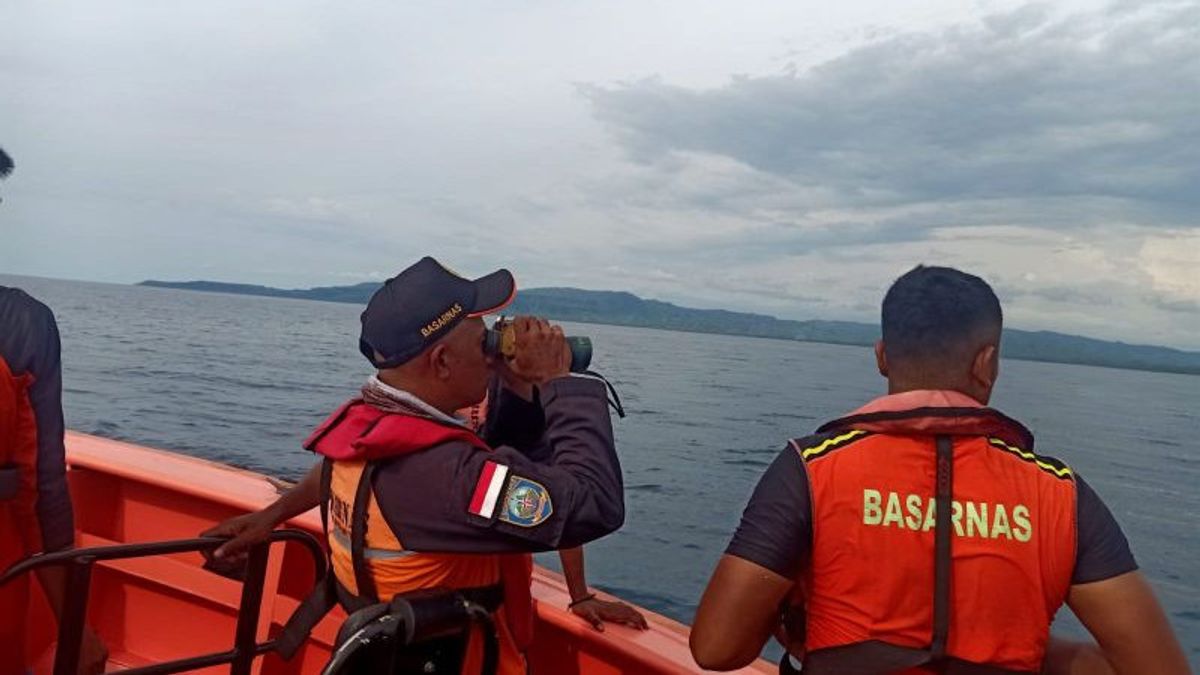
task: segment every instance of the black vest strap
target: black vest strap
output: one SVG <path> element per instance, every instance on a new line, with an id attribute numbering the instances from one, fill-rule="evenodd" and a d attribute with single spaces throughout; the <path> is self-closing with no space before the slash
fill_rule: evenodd
<path id="1" fill-rule="evenodd" d="M 332 480 L 333 460 L 324 456 L 320 470 L 319 497 L 320 501 L 319 508 L 322 526 L 322 533 L 325 538 L 325 544 L 327 545 L 329 532 L 328 521 L 329 501 L 331 497 L 332 489 Z"/>
<path id="2" fill-rule="evenodd" d="M 936 663 L 945 657 L 950 621 L 950 591 L 952 578 L 951 551 L 952 540 L 951 533 L 952 491 L 953 479 L 953 442 L 949 436 L 937 436 L 936 441 L 936 514 L 934 568 L 933 629 L 930 652 L 932 661 Z"/>
<path id="3" fill-rule="evenodd" d="M 357 589 L 357 595 L 372 604 L 379 602 L 374 580 L 367 565 L 364 553 L 367 524 L 367 506 L 372 493 L 372 480 L 376 466 L 375 462 L 367 461 L 363 470 L 356 491 L 351 517 L 350 534 L 352 563 Z"/>
<path id="4" fill-rule="evenodd" d="M 367 580 L 372 595 L 365 597 L 354 596 L 337 580 L 331 564 L 327 566 L 326 575 L 296 609 L 277 638 L 277 650 L 285 660 L 290 659 L 303 643 L 317 623 L 334 607 L 340 604 L 350 612 L 374 603 L 374 586 L 369 574 L 360 574 L 359 567 L 363 561 L 361 544 L 365 536 L 365 507 L 363 508 L 361 525 L 352 524 L 352 545 L 355 540 L 354 531 L 359 533 L 359 546 L 356 552 L 352 549 L 356 579 L 360 592 L 364 590 L 363 577 Z M 326 456 L 322 463 L 320 471 L 320 503 L 319 507 L 325 543 L 328 547 L 329 523 L 329 503 L 332 492 L 332 474 L 334 462 Z M 364 483 L 370 489 L 370 476 L 368 471 L 373 465 L 368 462 L 357 489 L 361 494 Z M 363 502 L 360 496 L 356 496 L 356 506 L 352 518 L 358 518 L 360 514 L 357 504 Z"/>
<path id="5" fill-rule="evenodd" d="M 276 639 L 276 650 L 284 660 L 289 660 L 304 643 L 315 626 L 338 602 L 335 586 L 337 582 L 332 571 L 327 571 L 326 576 L 318 582 L 316 586 L 295 610 Z"/>
<path id="6" fill-rule="evenodd" d="M 337 584 L 331 565 L 327 565 L 325 577 L 319 580 L 311 593 L 306 597 L 289 618 L 276 640 L 276 650 L 285 660 L 289 660 L 305 641 L 317 623 L 338 603 Z M 320 503 L 319 507 L 322 525 L 322 532 L 325 539 L 324 544 L 328 547 L 328 504 L 331 493 L 331 488 L 333 461 L 326 457 L 322 462 L 319 487 Z"/>
<path id="7" fill-rule="evenodd" d="M 1030 672 L 1013 670 L 946 657 L 934 664 L 929 663 L 929 652 L 924 649 L 906 648 L 876 640 L 862 642 L 817 650 L 806 655 L 803 664 L 802 675 L 877 675 L 919 668 L 923 671 L 942 673 L 949 675 L 1034 675 Z M 781 664 L 780 672 L 785 675 L 792 675 L 795 671 L 788 665 L 786 670 Z"/>

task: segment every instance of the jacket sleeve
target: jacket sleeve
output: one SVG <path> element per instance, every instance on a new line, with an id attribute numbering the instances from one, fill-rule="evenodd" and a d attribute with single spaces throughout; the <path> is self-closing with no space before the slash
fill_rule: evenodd
<path id="1" fill-rule="evenodd" d="M 64 422 L 62 404 L 62 384 L 59 334 L 53 313 L 47 306 L 18 290 L 5 288 L 0 294 L 0 325 L 5 326 L 5 337 L 0 340 L 0 349 L 14 372 L 29 372 L 35 377 L 27 393 L 35 416 L 37 433 L 36 483 L 38 492 L 36 509 L 43 550 L 52 551 L 72 546 L 74 538 L 73 514 L 65 476 Z"/>
<path id="2" fill-rule="evenodd" d="M 603 382 L 590 378 L 573 376 L 550 382 L 539 392 L 546 419 L 545 437 L 551 453 L 544 462 L 533 461 L 517 448 L 502 445 L 489 452 L 454 443 L 397 459 L 379 468 L 372 485 L 382 514 L 407 550 L 431 552 L 493 553 L 552 550 L 577 546 L 617 530 L 624 522 L 623 487 Z"/>
<path id="3" fill-rule="evenodd" d="M 543 461 L 549 454 L 544 438 L 546 421 L 539 391 L 535 389 L 533 401 L 527 400 L 503 386 L 496 377 L 489 391 L 488 415 L 483 430 L 483 437 L 492 447 L 509 446 L 517 449 L 537 461 Z"/>

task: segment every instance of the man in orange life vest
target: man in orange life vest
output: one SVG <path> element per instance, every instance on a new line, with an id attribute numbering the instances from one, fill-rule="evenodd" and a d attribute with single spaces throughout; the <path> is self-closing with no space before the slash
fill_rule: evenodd
<path id="1" fill-rule="evenodd" d="M 545 438 L 545 414 L 532 384 L 512 378 L 503 379 L 493 374 L 486 397 L 481 403 L 456 411 L 456 416 L 490 445 L 515 447 L 540 464 L 549 461 L 553 450 Z M 204 532 L 205 536 L 233 537 L 217 550 L 221 562 L 214 562 L 215 570 L 234 569 L 241 564 L 249 547 L 266 539 L 271 531 L 287 520 L 318 506 L 320 499 L 320 465 L 317 465 L 297 484 L 268 509 L 230 519 Z M 584 552 L 582 546 L 559 550 L 562 571 L 571 600 L 567 608 L 603 633 L 605 623 L 616 623 L 642 630 L 648 629 L 648 623 L 642 614 L 627 603 L 605 600 L 590 590 L 586 580 Z"/>
<path id="2" fill-rule="evenodd" d="M 502 363 L 483 354 L 484 315 L 509 304 L 516 291 L 511 274 L 504 269 L 474 281 L 461 278 L 428 256 L 391 279 L 373 296 L 362 316 L 360 349 L 378 370 L 357 397 L 338 410 L 309 437 L 305 446 L 329 459 L 329 545 L 344 604 L 351 605 L 423 588 L 503 589 L 499 609 L 500 673 L 525 673 L 523 649 L 532 637 L 529 552 L 571 548 L 619 529 L 624 517 L 622 478 L 614 447 L 605 386 L 599 379 L 569 374 L 570 353 L 560 329 L 533 317 L 515 319 L 517 356 Z M 527 388 L 544 413 L 544 436 L 550 456 L 534 462 L 519 448 L 501 444 L 491 448 L 452 413 L 482 401 L 494 371 L 517 389 Z M 260 530 L 312 506 L 312 473 L 265 512 L 229 522 L 206 534 L 237 534 L 243 543 Z M 464 673 L 478 660 L 478 644 L 471 644 Z"/>
<path id="3" fill-rule="evenodd" d="M 491 446 L 505 445 L 519 449 L 536 462 L 548 462 L 553 449 L 545 441 L 545 415 L 531 384 L 511 379 L 502 384 L 500 377 L 492 377 L 487 397 L 481 403 L 457 411 L 456 415 Z M 320 465 L 317 465 L 273 505 L 261 511 L 231 518 L 204 532 L 205 536 L 232 537 L 217 550 L 214 570 L 233 571 L 243 563 L 250 547 L 265 540 L 272 530 L 286 521 L 320 505 Z M 649 625 L 642 613 L 625 602 L 604 600 L 591 590 L 586 580 L 584 549 L 580 546 L 559 551 L 562 572 L 571 600 L 567 609 L 589 623 L 596 631 L 603 632 L 605 623 L 615 623 L 646 631 Z"/>
<path id="4" fill-rule="evenodd" d="M 727 670 L 749 663 L 782 622 L 792 656 L 803 659 L 804 674 L 911 672 L 1012 673 L 1060 672 L 1187 673 L 1187 662 L 1116 521 L 1093 490 L 1063 462 L 1034 453 L 1032 435 L 1021 424 L 986 406 L 998 373 L 1002 308 L 985 281 L 953 269 L 919 266 L 896 280 L 882 303 L 882 339 L 875 347 L 879 370 L 888 380 L 890 393 L 788 445 L 763 476 L 701 600 L 691 636 L 692 654 L 705 669 Z M 1097 640 L 1100 648 L 1050 640 L 1050 622 L 1065 601 Z"/>
<path id="5" fill-rule="evenodd" d="M 74 541 L 73 514 L 66 482 L 59 333 L 51 309 L 19 289 L 0 286 L 0 572 L 32 554 L 70 548 Z M 25 672 L 27 666 L 24 633 L 30 596 L 28 576 L 0 586 L 0 675 Z M 106 659 L 105 647 L 90 629 L 85 629 L 79 672 L 92 672 L 102 669 Z M 61 611 L 65 589 L 64 570 L 47 569 L 37 576 L 56 616 Z"/>

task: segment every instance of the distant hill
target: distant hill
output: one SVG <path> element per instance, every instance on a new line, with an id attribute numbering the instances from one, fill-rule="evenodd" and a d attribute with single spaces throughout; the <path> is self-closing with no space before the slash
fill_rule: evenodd
<path id="1" fill-rule="evenodd" d="M 361 304 L 365 304 L 380 285 L 378 282 L 368 282 L 351 286 L 321 287 L 306 289 L 287 290 L 257 285 L 204 281 L 174 282 L 147 280 L 136 285 L 142 286 L 246 295 L 317 300 Z"/>
<path id="2" fill-rule="evenodd" d="M 547 316 L 557 320 L 644 327 L 693 332 L 725 334 L 850 345 L 872 346 L 879 336 L 878 325 L 853 322 L 817 320 L 786 320 L 762 314 L 688 308 L 661 301 L 644 299 L 627 292 L 586 290 L 573 288 L 534 288 L 522 289 L 509 311 Z M 1189 374 L 1200 374 L 1200 353 L 1155 346 L 1133 345 L 1052 332 L 1005 329 L 1004 353 L 1007 358 Z M 287 290 L 263 286 L 203 281 L 180 282 L 144 281 L 139 286 L 364 304 L 380 284 L 371 282 L 356 285 Z"/>

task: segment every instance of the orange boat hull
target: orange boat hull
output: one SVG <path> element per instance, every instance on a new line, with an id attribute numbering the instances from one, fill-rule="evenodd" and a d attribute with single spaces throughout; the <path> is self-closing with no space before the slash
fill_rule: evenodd
<path id="1" fill-rule="evenodd" d="M 234 515 L 261 508 L 277 497 L 276 485 L 262 475 L 195 458 L 73 432 L 67 435 L 69 481 L 75 508 L 78 546 L 191 538 L 212 525 Z M 111 649 L 110 669 L 147 664 L 230 649 L 233 641 L 241 584 L 201 570 L 202 558 L 197 552 L 99 563 L 93 577 L 88 618 Z M 569 598 L 561 576 L 538 567 L 531 587 L 537 606 L 537 637 L 529 655 L 534 674 L 700 673 L 687 648 L 688 627 L 646 610 L 651 629 L 643 632 L 613 625 L 601 634 L 564 609 Z M 313 585 L 313 565 L 300 545 L 288 543 L 272 546 L 258 632 L 260 642 L 275 634 Z M 305 646 L 287 663 L 272 654 L 256 660 L 256 671 L 265 674 L 318 674 L 327 660 L 335 634 L 345 615 L 337 609 L 316 627 Z M 55 628 L 44 600 L 38 598 L 31 609 L 30 654 L 45 654 L 35 672 L 49 672 Z M 320 534 L 320 520 L 315 510 L 290 521 L 289 526 Z M 741 672 L 775 673 L 775 667 L 762 660 Z M 228 667 L 207 669 L 215 674 Z"/>

